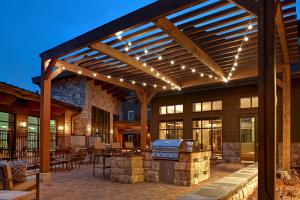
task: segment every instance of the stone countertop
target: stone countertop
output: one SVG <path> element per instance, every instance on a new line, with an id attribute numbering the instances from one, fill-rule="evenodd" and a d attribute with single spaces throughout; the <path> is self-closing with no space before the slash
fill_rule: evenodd
<path id="1" fill-rule="evenodd" d="M 2 190 L 0 190 L 0 200 L 29 200 L 33 198 L 33 194 L 31 192 L 19 191 Z"/>

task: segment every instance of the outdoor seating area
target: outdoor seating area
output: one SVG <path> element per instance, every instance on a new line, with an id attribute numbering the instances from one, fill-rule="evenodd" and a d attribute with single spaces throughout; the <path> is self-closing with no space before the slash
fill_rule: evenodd
<path id="1" fill-rule="evenodd" d="M 73 2 L 50 1 L 48 5 L 37 15 L 44 25 L 33 30 L 52 28 L 46 31 L 41 30 L 43 42 L 37 40 L 34 49 L 47 49 L 40 53 L 40 64 L 38 75 L 31 78 L 32 84 L 39 89 L 35 92 L 0 81 L 0 200 L 43 200 L 112 199 L 244 200 L 254 198 L 265 200 L 300 198 L 295 192 L 287 192 L 284 188 L 297 191 L 300 184 L 298 170 L 300 166 L 300 105 L 300 21 L 298 0 L 150 0 L 132 1 L 104 3 L 99 1 L 83 5 Z M 107 22 L 74 38 L 73 33 L 100 22 L 99 18 Z M 38 14 L 34 6 L 28 6 L 26 14 Z M 63 43 L 52 47 L 55 40 Z M 118 12 L 129 13 L 119 17 Z M 82 11 L 72 16 L 77 9 Z M 13 56 L 24 55 L 16 52 Z M 17 59 L 9 59 L 12 64 Z M 13 77 L 18 77 L 18 69 Z M 94 21 L 87 21 L 88 16 Z M 117 15 L 111 19 L 112 13 Z M 48 35 L 55 30 L 55 34 Z"/>

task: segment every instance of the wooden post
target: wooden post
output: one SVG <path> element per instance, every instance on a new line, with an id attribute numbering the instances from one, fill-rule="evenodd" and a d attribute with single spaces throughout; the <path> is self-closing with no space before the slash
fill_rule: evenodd
<path id="1" fill-rule="evenodd" d="M 51 113 L 50 115 L 51 109 L 51 79 L 43 77 L 45 69 L 44 65 L 44 61 L 42 61 L 41 85 L 40 106 L 40 169 L 41 173 L 49 173 L 50 171 L 50 121 Z"/>
<path id="2" fill-rule="evenodd" d="M 274 31 L 275 19 L 275 1 L 265 0 L 258 0 L 258 33 L 259 41 L 258 39 L 259 79 L 259 126 L 258 141 L 259 145 L 258 166 L 258 199 L 263 200 L 275 199 L 275 188 L 276 156 L 276 77 L 275 54 L 275 35 Z"/>
<path id="3" fill-rule="evenodd" d="M 147 141 L 147 131 L 148 133 L 147 126 L 147 95 L 148 94 L 144 93 L 140 95 L 141 111 L 140 115 L 141 117 L 140 121 L 141 125 L 141 138 L 140 136 L 141 144 L 141 148 L 142 150 L 146 149 Z"/>
<path id="4" fill-rule="evenodd" d="M 291 139 L 290 141 L 291 135 L 291 92 L 290 94 L 291 86 L 290 69 L 290 65 L 286 65 L 283 70 L 283 119 L 282 148 L 282 171 L 286 171 L 290 170 L 290 157 Z"/>

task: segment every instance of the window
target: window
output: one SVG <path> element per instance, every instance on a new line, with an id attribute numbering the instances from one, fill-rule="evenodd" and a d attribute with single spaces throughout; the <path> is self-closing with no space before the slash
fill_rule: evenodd
<path id="1" fill-rule="evenodd" d="M 222 110 L 222 101 L 213 101 L 212 104 L 212 110 Z"/>
<path id="2" fill-rule="evenodd" d="M 183 113 L 183 104 L 179 104 L 177 105 L 160 106 L 159 109 L 159 113 L 160 115 L 171 114 L 176 114 Z"/>
<path id="3" fill-rule="evenodd" d="M 100 137 L 102 142 L 106 142 L 107 143 L 109 142 L 110 126 L 110 113 L 108 112 L 93 106 L 92 109 L 92 128 L 91 132 L 92 136 L 96 136 Z"/>
<path id="4" fill-rule="evenodd" d="M 129 121 L 133 121 L 135 116 L 134 115 L 134 111 L 128 111 L 128 115 L 127 118 Z"/>
<path id="5" fill-rule="evenodd" d="M 195 147 L 200 150 L 211 150 L 212 152 L 213 157 L 215 157 L 219 159 L 222 159 L 222 119 L 218 118 L 213 118 L 215 119 L 201 119 L 193 120 L 193 138 L 195 142 Z"/>
<path id="6" fill-rule="evenodd" d="M 220 100 L 216 101 L 212 101 L 202 102 L 193 103 L 193 112 L 200 112 L 211 111 L 222 110 L 222 101 Z"/>
<path id="7" fill-rule="evenodd" d="M 159 138 L 162 139 L 179 139 L 183 138 L 183 121 L 181 120 L 175 120 L 173 121 L 163 121 L 159 123 Z"/>
<path id="8" fill-rule="evenodd" d="M 257 108 L 258 106 L 258 97 L 247 97 L 243 98 L 240 98 L 240 108 Z"/>
<path id="9" fill-rule="evenodd" d="M 13 114 L 9 113 L 0 112 L 0 149 L 5 150 L 10 150 L 13 144 L 13 131 L 15 119 Z M 3 151 L 3 158 L 5 157 L 5 153 Z"/>
<path id="10" fill-rule="evenodd" d="M 39 138 L 40 126 L 40 122 L 39 118 L 35 117 L 28 116 L 28 130 L 27 147 L 29 149 L 35 149 L 39 148 Z"/>
<path id="11" fill-rule="evenodd" d="M 56 135 L 57 131 L 56 120 L 50 120 L 50 148 L 51 150 L 55 150 L 56 142 Z"/>

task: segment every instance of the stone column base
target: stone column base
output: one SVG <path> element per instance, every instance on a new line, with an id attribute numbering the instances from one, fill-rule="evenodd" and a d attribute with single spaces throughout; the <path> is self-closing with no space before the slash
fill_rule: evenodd
<path id="1" fill-rule="evenodd" d="M 51 172 L 43 173 L 41 171 L 40 176 L 40 181 L 43 182 L 47 182 L 51 180 Z"/>

